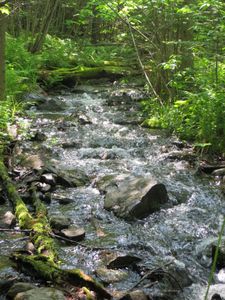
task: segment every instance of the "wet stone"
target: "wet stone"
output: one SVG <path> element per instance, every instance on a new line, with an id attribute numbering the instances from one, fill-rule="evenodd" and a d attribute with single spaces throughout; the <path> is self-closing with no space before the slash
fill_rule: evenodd
<path id="1" fill-rule="evenodd" d="M 106 253 L 105 258 L 103 252 L 103 256 L 106 262 L 107 268 L 112 269 L 117 269 L 122 268 L 131 267 L 136 264 L 140 262 L 142 260 L 139 257 L 123 253 Z"/>
<path id="2" fill-rule="evenodd" d="M 128 293 L 124 296 L 121 298 L 119 299 L 122 300 L 149 300 L 150 298 L 141 290 L 134 290 L 136 291 L 132 291 Z"/>
<path id="3" fill-rule="evenodd" d="M 71 223 L 71 220 L 69 218 L 62 216 L 57 216 L 59 215 L 50 217 L 50 224 L 53 229 L 60 230 L 65 229 L 69 227 Z"/>
<path id="4" fill-rule="evenodd" d="M 16 223 L 16 218 L 14 214 L 12 212 L 8 211 L 4 214 L 4 215 L 2 219 L 2 223 L 4 223 L 0 226 L 7 228 L 10 228 L 14 226 Z"/>
<path id="5" fill-rule="evenodd" d="M 147 217 L 148 215 L 161 209 L 162 206 L 167 203 L 169 199 L 167 194 L 166 187 L 161 183 L 159 183 L 151 177 L 133 176 L 121 175 L 123 176 L 116 176 L 109 184 L 105 184 L 105 190 L 106 194 L 104 204 L 104 209 L 113 211 L 118 217 L 126 219 L 141 219 Z"/>
<path id="6" fill-rule="evenodd" d="M 191 162 L 195 161 L 197 159 L 197 155 L 191 151 L 173 151 L 168 154 L 168 158 L 174 160 L 182 160 L 186 161 Z"/>
<path id="7" fill-rule="evenodd" d="M 109 269 L 102 267 L 103 268 L 98 268 L 95 272 L 99 279 L 103 282 L 108 284 L 118 282 L 125 280 L 128 276 L 127 272 L 121 270 L 117 270 Z"/>
<path id="8" fill-rule="evenodd" d="M 57 300 L 61 300 L 66 299 L 66 298 L 63 293 L 63 292 L 53 288 L 34 288 L 36 289 L 31 289 L 25 292 L 22 292 L 16 295 L 15 300 L 32 300 L 36 299 L 41 300 L 53 300 L 51 299 Z"/>
<path id="9" fill-rule="evenodd" d="M 66 229 L 61 230 L 60 234 L 64 237 L 73 241 L 80 241 L 84 239 L 85 237 L 85 232 L 84 228 L 79 228 L 72 226 Z"/>
<path id="10" fill-rule="evenodd" d="M 73 169 L 75 170 L 58 170 L 56 171 L 57 179 L 56 178 L 57 184 L 67 187 L 77 187 L 82 186 L 88 183 L 89 182 L 89 178 L 88 177 L 83 171 L 78 169 Z"/>
<path id="11" fill-rule="evenodd" d="M 54 197 L 54 201 L 55 200 L 59 202 L 59 204 L 64 205 L 66 205 L 73 202 L 73 199 L 71 198 L 66 197 L 68 196 L 59 195 L 56 197 Z"/>
<path id="12" fill-rule="evenodd" d="M 41 179 L 44 183 L 49 184 L 52 186 L 54 186 L 56 184 L 56 180 L 54 175 L 50 173 L 46 173 L 42 175 L 41 178 Z"/>
<path id="13" fill-rule="evenodd" d="M 14 284 L 13 284 L 11 288 L 9 289 L 7 294 L 7 298 L 12 299 L 14 299 L 15 298 L 17 294 L 28 291 L 29 290 L 36 288 L 37 287 L 33 284 L 24 282 L 18 282 Z"/>
<path id="14" fill-rule="evenodd" d="M 52 188 L 53 187 L 49 184 L 45 183 L 43 183 L 40 182 L 36 184 L 37 187 L 39 191 L 44 192 L 42 193 L 50 192 Z"/>

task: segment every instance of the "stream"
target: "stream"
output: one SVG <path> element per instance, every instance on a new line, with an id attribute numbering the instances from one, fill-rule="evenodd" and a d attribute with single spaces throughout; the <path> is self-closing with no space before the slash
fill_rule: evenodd
<path id="1" fill-rule="evenodd" d="M 72 92 L 63 91 L 49 97 L 54 100 L 50 105 L 41 105 L 38 109 L 33 107 L 29 112 L 35 116 L 30 129 L 31 134 L 37 131 L 44 133 L 47 138 L 41 142 L 28 140 L 24 142 L 24 149 L 34 155 L 36 150 L 45 152 L 51 162 L 62 170 L 80 169 L 91 179 L 88 185 L 75 188 L 57 188 L 52 194 L 52 200 L 48 207 L 49 215 L 70 217 L 72 224 L 85 228 L 85 238 L 82 242 L 86 247 L 60 243 L 59 253 L 63 268 L 80 268 L 101 282 L 101 276 L 96 271 L 104 266 L 104 257 L 113 253 L 124 253 L 138 257 L 142 260 L 135 266 L 123 268 L 123 279 L 109 281 L 107 287 L 114 296 L 119 291 L 127 291 L 140 282 L 136 288 L 144 291 L 154 299 L 203 300 L 211 267 L 211 244 L 217 240 L 225 212 L 224 196 L 209 177 L 197 174 L 197 160 L 194 156 L 188 159 L 176 158 L 176 154 L 191 149 L 179 142 L 175 136 L 170 136 L 164 131 L 143 128 L 136 122 L 141 120 L 140 105 L 141 92 L 137 88 L 106 86 L 78 87 Z M 167 205 L 160 210 L 141 220 L 128 221 L 115 216 L 113 212 L 104 209 L 104 194 L 99 191 L 96 182 L 106 175 L 123 175 L 150 176 L 166 186 L 169 198 Z M 9 266 L 6 257 L 8 253 L 24 245 L 19 235 L 0 233 L 1 260 L 0 265 L 0 279 L 16 275 L 16 271 Z M 149 269 L 155 271 L 155 278 L 140 280 Z M 215 275 L 216 285 L 225 283 L 225 278 L 219 280 Z M 60 197 L 70 200 L 66 204 L 59 201 Z M 0 207 L 0 212 L 7 210 L 7 205 Z"/>

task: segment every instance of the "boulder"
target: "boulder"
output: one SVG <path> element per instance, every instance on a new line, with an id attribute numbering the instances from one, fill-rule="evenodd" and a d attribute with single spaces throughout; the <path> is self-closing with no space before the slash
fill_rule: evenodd
<path id="1" fill-rule="evenodd" d="M 63 293 L 62 291 L 52 288 L 46 288 L 42 287 L 44 288 L 39 288 L 31 289 L 25 292 L 18 293 L 14 299 L 17 300 L 32 300 L 36 299 L 41 300 L 53 300 L 51 299 L 58 300 L 66 300 L 66 298 Z"/>
<path id="2" fill-rule="evenodd" d="M 7 298 L 12 299 L 14 299 L 15 298 L 17 294 L 28 291 L 29 290 L 36 288 L 37 287 L 33 284 L 24 282 L 18 282 L 14 284 L 13 284 L 8 291 L 7 296 Z"/>
<path id="3" fill-rule="evenodd" d="M 100 190 L 106 193 L 105 197 L 104 206 L 106 210 L 112 211 L 119 217 L 126 219 L 141 219 L 146 217 L 150 214 L 159 210 L 162 206 L 168 202 L 168 197 L 167 192 L 165 187 L 163 183 L 158 183 L 156 180 L 149 176 L 149 177 L 120 175 L 113 178 L 108 176 L 107 175 L 106 181 L 102 180 L 102 184 L 97 184 Z"/>

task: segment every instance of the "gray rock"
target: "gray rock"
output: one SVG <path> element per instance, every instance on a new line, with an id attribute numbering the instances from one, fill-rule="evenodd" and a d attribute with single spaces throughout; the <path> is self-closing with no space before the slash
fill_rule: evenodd
<path id="1" fill-rule="evenodd" d="M 79 228 L 72 226 L 66 229 L 61 230 L 60 234 L 64 237 L 68 239 L 70 239 L 74 241 L 80 241 L 84 239 L 85 237 L 85 232 L 84 228 Z"/>
<path id="2" fill-rule="evenodd" d="M 82 186 L 88 183 L 89 182 L 89 178 L 88 177 L 83 171 L 79 169 L 67 170 L 58 170 L 56 169 L 55 171 L 57 176 L 56 179 L 57 184 L 67 187 L 77 187 Z"/>
<path id="3" fill-rule="evenodd" d="M 19 293 L 15 298 L 15 300 L 36 300 L 34 299 L 41 300 L 64 300 L 64 299 L 66 300 L 66 298 L 63 293 L 63 292 L 53 288 L 34 288 L 36 289 L 31 289 L 28 291 Z"/>
<path id="4" fill-rule="evenodd" d="M 56 184 L 56 179 L 54 175 L 55 174 L 48 173 L 46 173 L 42 175 L 41 178 L 41 179 L 44 183 L 49 184 L 53 186 Z"/>
<path id="5" fill-rule="evenodd" d="M 51 185 L 46 183 L 45 183 L 40 182 L 36 183 L 36 186 L 40 192 L 44 193 L 49 192 L 51 191 L 52 187 Z"/>
<path id="6" fill-rule="evenodd" d="M 4 215 L 2 220 L 4 225 L 3 227 L 11 228 L 12 227 L 16 224 L 16 218 L 14 214 L 12 212 L 8 211 L 4 214 Z"/>
<path id="7" fill-rule="evenodd" d="M 60 230 L 65 229 L 69 227 L 71 223 L 71 220 L 69 218 L 62 216 L 57 215 L 55 216 L 50 217 L 50 224 L 53 229 Z"/>
<path id="8" fill-rule="evenodd" d="M 108 284 L 122 281 L 128 277 L 128 273 L 124 271 L 120 270 L 106 269 L 108 268 L 102 267 L 100 268 L 99 268 L 95 271 L 96 275 L 100 278 L 101 281 Z"/>
<path id="9" fill-rule="evenodd" d="M 110 269 L 116 269 L 129 267 L 141 261 L 141 258 L 140 258 L 136 256 L 125 253 L 115 252 L 104 252 L 101 254 L 103 261 L 103 263 Z"/>
<path id="10" fill-rule="evenodd" d="M 197 159 L 197 155 L 191 151 L 187 150 L 189 151 L 183 150 L 185 151 L 174 151 L 169 153 L 168 156 L 169 159 L 178 160 L 182 160 L 186 161 L 191 162 L 195 161 Z"/>
<path id="11" fill-rule="evenodd" d="M 36 288 L 36 286 L 34 284 L 22 282 L 18 282 L 14 284 L 13 284 L 8 291 L 7 296 L 8 297 L 6 298 L 13 299 L 17 296 L 16 295 L 22 292 L 25 292 L 32 289 Z"/>
<path id="12" fill-rule="evenodd" d="M 132 291 L 128 293 L 124 296 L 121 298 L 119 299 L 122 300 L 146 300 L 151 299 L 141 290 L 134 290 L 136 291 Z"/>
<path id="13" fill-rule="evenodd" d="M 120 175 L 111 180 L 107 176 L 107 180 L 102 184 L 102 188 L 99 189 L 106 193 L 104 204 L 105 209 L 113 211 L 117 216 L 126 219 L 134 219 L 136 218 L 141 219 L 146 217 L 150 214 L 156 211 L 160 210 L 163 204 L 167 203 L 169 199 L 167 193 L 165 186 L 161 183 L 159 183 L 151 177 L 145 177 L 139 176 L 137 177 L 124 175 Z"/>
<path id="14" fill-rule="evenodd" d="M 126 255 L 122 256 L 119 256 L 114 259 L 111 260 L 107 265 L 108 268 L 123 268 L 128 267 L 141 261 L 142 260 L 138 257 L 130 255 Z"/>

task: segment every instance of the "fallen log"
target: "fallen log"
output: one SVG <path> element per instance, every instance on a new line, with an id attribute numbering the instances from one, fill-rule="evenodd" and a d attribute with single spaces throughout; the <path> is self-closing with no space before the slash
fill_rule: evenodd
<path id="1" fill-rule="evenodd" d="M 66 85 L 71 86 L 75 84 L 81 80 L 93 79 L 104 78 L 109 78 L 114 80 L 121 77 L 134 74 L 136 72 L 129 67 L 122 66 L 118 66 L 112 65 L 114 66 L 105 65 L 107 66 L 89 67 L 85 67 L 65 68 L 61 68 L 53 70 L 44 70 L 39 73 L 39 79 L 44 82 L 48 86 L 52 86 L 55 84 L 62 83 Z"/>
<path id="2" fill-rule="evenodd" d="M 46 281 L 51 281 L 60 286 L 69 284 L 73 286 L 82 287 L 86 287 L 96 293 L 97 299 L 111 299 L 112 297 L 107 290 L 102 287 L 102 285 L 97 282 L 89 276 L 84 273 L 80 269 L 68 270 L 64 270 L 54 265 L 49 261 L 45 258 L 40 259 L 40 257 L 35 255 L 31 256 L 26 256 L 22 254 L 18 253 L 14 253 L 12 256 L 13 259 L 21 269 L 25 272 L 34 277 L 41 278 Z"/>

